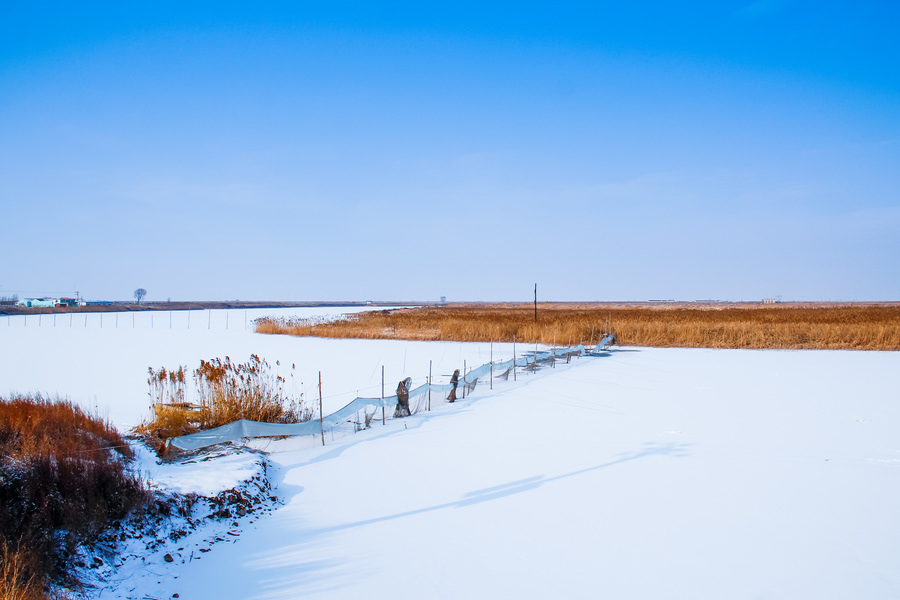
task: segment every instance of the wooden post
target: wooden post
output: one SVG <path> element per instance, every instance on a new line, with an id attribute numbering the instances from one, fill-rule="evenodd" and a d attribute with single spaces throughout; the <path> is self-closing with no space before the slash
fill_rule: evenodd
<path id="1" fill-rule="evenodd" d="M 429 386 L 428 393 L 428 411 L 432 410 L 431 409 L 431 394 L 432 374 L 432 360 L 429 361 L 429 371 L 428 382 Z"/>
<path id="2" fill-rule="evenodd" d="M 513 373 L 514 381 L 516 381 L 516 349 L 515 347 L 516 337 L 517 336 L 513 335 Z"/>
<path id="3" fill-rule="evenodd" d="M 385 414 L 385 409 L 383 401 L 384 399 L 384 386 L 385 378 L 384 369 L 384 365 L 382 365 L 382 377 L 381 388 L 382 410 L 382 417 L 383 425 L 387 424 L 386 423 Z"/>
<path id="4" fill-rule="evenodd" d="M 319 390 L 319 397 L 320 419 L 321 437 L 323 446 L 325 445 L 324 432 L 323 410 L 322 391 L 322 382 L 321 371 L 319 371 L 319 382 L 318 386 Z"/>
<path id="5" fill-rule="evenodd" d="M 594 327 L 592 324 L 592 329 L 591 336 L 589 344 L 589 346 L 593 345 Z"/>

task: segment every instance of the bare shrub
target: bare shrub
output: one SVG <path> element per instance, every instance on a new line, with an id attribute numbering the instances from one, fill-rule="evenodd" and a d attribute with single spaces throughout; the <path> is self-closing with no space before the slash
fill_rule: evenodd
<path id="1" fill-rule="evenodd" d="M 154 415 L 135 430 L 155 440 L 157 444 L 162 444 L 166 439 L 220 426 L 241 419 L 277 423 L 292 423 L 310 420 L 314 414 L 312 408 L 285 390 L 287 380 L 257 355 L 252 355 L 246 363 L 231 362 L 230 357 L 201 360 L 200 366 L 192 373 L 197 393 L 197 403 L 187 403 L 185 368 L 180 366 L 177 370 L 149 369 L 148 383 L 151 397 L 155 400 Z M 292 364 L 291 377 L 295 368 Z"/>
<path id="2" fill-rule="evenodd" d="M 81 543 L 89 543 L 115 522 L 136 511 L 140 513 L 146 508 L 149 494 L 139 479 L 125 471 L 124 459 L 132 456 L 130 448 L 110 424 L 87 414 L 79 407 L 66 400 L 54 400 L 38 395 L 0 398 L 0 551 L 3 555 L 4 585 L 7 593 L 26 599 L 49 580 L 65 581 L 75 547 Z"/>

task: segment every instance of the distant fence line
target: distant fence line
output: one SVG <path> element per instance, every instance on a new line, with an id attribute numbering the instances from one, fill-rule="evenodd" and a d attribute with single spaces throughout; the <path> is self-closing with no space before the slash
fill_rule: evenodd
<path id="1" fill-rule="evenodd" d="M 7 326 L 36 327 L 88 328 L 90 322 L 91 327 L 107 328 L 148 329 L 242 330 L 253 329 L 253 319 L 249 317 L 247 308 L 243 310 L 243 319 L 233 319 L 230 313 L 238 312 L 234 309 L 187 309 L 171 311 L 74 312 L 62 313 L 57 312 L 6 315 Z"/>
<path id="2" fill-rule="evenodd" d="M 393 418 L 393 413 L 388 416 L 386 409 L 396 407 L 399 397 L 395 394 L 383 397 L 359 397 L 329 415 L 320 415 L 320 419 L 296 423 L 267 423 L 243 419 L 212 429 L 173 438 L 166 442 L 182 450 L 194 450 L 221 443 L 237 441 L 244 438 L 313 435 L 321 435 L 323 443 L 326 429 L 333 430 L 347 423 L 354 423 L 357 428 L 362 424 L 348 420 L 354 415 L 364 411 L 367 422 L 377 417 L 366 412 L 370 407 L 382 409 L 381 419 Z M 573 356 L 597 356 L 616 340 L 614 334 L 607 334 L 589 351 L 582 345 L 560 348 L 542 352 L 535 352 L 519 357 L 500 362 L 490 362 L 468 371 L 461 376 L 458 385 L 464 395 L 474 390 L 477 383 L 487 377 L 507 378 L 511 375 L 515 377 L 516 368 L 533 369 L 539 364 Z M 443 403 L 443 395 L 449 393 L 453 387 L 452 383 L 438 384 L 431 381 L 429 375 L 429 381 L 409 391 L 410 414 L 431 410 L 431 393 L 442 394 L 438 397 Z"/>

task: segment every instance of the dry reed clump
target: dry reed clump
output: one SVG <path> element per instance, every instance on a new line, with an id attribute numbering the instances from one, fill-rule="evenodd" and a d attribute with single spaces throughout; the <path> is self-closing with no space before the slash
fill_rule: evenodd
<path id="1" fill-rule="evenodd" d="M 124 460 L 132 456 L 131 450 L 110 424 L 87 414 L 79 407 L 66 400 L 54 400 L 38 395 L 18 395 L 0 399 L 0 553 L 3 559 L 3 598 L 38 598 L 49 581 L 66 582 L 70 559 L 77 544 L 89 543 L 115 522 L 134 512 L 143 513 L 150 496 L 140 479 L 125 470 Z"/>
<path id="2" fill-rule="evenodd" d="M 900 349 L 900 307 L 893 305 L 836 305 L 816 306 L 794 305 L 711 305 L 640 306 L 539 304 L 537 322 L 531 305 L 461 305 L 366 312 L 328 323 L 311 323 L 303 320 L 261 319 L 256 322 L 256 331 L 262 333 L 344 338 L 474 341 L 513 341 L 562 345 L 595 342 L 602 331 L 613 331 L 621 345 L 668 347 L 896 350 Z"/>
<path id="3" fill-rule="evenodd" d="M 217 427 L 241 419 L 277 423 L 294 423 L 312 419 L 312 408 L 285 390 L 286 380 L 263 359 L 256 355 L 252 355 L 246 363 L 236 363 L 226 356 L 224 360 L 217 358 L 208 361 L 202 360 L 200 365 L 193 373 L 197 399 L 196 403 L 187 403 L 187 380 L 185 367 L 172 370 L 150 368 L 148 382 L 151 397 L 155 400 L 153 417 L 138 427 L 136 431 L 155 440 L 161 445 L 166 439 Z M 293 378 L 294 364 L 289 375 Z M 276 370 L 280 363 L 276 362 Z"/>

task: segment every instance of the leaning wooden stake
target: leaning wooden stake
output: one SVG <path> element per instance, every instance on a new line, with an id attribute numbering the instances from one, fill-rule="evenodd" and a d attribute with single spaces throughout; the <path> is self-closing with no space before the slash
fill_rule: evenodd
<path id="1" fill-rule="evenodd" d="M 324 432 L 323 410 L 322 393 L 322 382 L 321 371 L 319 371 L 319 381 L 318 385 L 319 393 L 320 423 L 322 444 L 325 445 Z"/>

